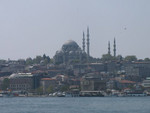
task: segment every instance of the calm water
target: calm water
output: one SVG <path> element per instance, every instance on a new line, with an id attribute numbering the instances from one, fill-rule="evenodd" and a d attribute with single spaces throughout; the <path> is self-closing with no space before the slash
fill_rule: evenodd
<path id="1" fill-rule="evenodd" d="M 0 113 L 150 113 L 150 97 L 91 97 L 93 98 L 85 97 L 70 98 L 64 97 L 47 97 L 43 98 L 35 97 L 32 98 L 28 97 L 16 97 L 14 98 L 0 98 Z"/>

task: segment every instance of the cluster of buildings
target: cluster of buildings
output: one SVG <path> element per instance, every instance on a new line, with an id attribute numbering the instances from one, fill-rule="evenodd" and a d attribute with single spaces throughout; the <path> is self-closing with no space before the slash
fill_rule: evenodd
<path id="1" fill-rule="evenodd" d="M 38 94 L 48 94 L 56 92 L 66 92 L 75 94 L 79 93 L 82 95 L 92 94 L 93 95 L 98 95 L 102 91 L 108 94 L 113 92 L 115 90 L 122 92 L 123 91 L 130 90 L 134 91 L 139 90 L 149 92 L 150 90 L 150 62 L 140 61 L 129 62 L 122 59 L 117 59 L 116 52 L 116 42 L 114 38 L 114 43 L 113 56 L 115 59 L 103 62 L 90 56 L 90 45 L 89 32 L 89 28 L 87 28 L 87 39 L 85 39 L 85 35 L 83 32 L 83 37 L 82 48 L 80 48 L 78 44 L 74 41 L 70 40 L 63 44 L 61 50 L 57 51 L 53 59 L 53 63 L 45 65 L 41 63 L 37 64 L 27 65 L 25 60 L 11 61 L 12 60 L 4 61 L 0 61 L 0 91 L 4 90 L 15 91 L 21 92 L 25 94 L 31 93 Z M 108 55 L 112 56 L 111 55 L 110 48 L 110 43 L 108 43 Z M 87 51 L 84 50 L 87 45 Z"/>

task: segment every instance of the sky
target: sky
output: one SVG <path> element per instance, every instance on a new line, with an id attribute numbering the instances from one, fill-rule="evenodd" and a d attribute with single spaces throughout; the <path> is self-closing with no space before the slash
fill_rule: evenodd
<path id="1" fill-rule="evenodd" d="M 82 49 L 82 37 L 83 31 L 86 33 L 87 26 L 89 26 L 90 34 L 90 55 L 97 58 L 101 58 L 102 55 L 108 53 L 108 41 L 110 41 L 111 48 L 111 52 L 113 55 L 113 41 L 115 36 L 116 41 L 117 51 L 117 55 L 121 55 L 124 57 L 128 55 L 136 55 L 138 59 L 142 59 L 148 57 L 150 58 L 150 0 L 0 0 L 0 59 L 10 59 L 14 60 L 21 59 L 25 59 L 29 57 L 33 58 L 39 55 L 45 54 L 51 57 L 51 58 L 55 55 L 56 51 L 61 49 L 62 45 L 68 40 L 75 40 Z"/>

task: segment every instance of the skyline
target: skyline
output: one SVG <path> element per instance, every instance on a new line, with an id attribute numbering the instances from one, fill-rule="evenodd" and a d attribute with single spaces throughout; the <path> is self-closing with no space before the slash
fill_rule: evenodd
<path id="1" fill-rule="evenodd" d="M 0 50 L 1 52 L 0 59 L 25 59 L 29 57 L 33 58 L 38 55 L 46 54 L 51 58 L 55 55 L 56 51 L 61 49 L 62 45 L 68 40 L 75 40 L 82 49 L 82 42 L 83 30 L 86 38 L 87 33 L 86 30 L 89 25 L 90 39 L 90 54 L 92 57 L 101 58 L 102 55 L 108 53 L 108 42 L 110 41 L 111 54 L 113 54 L 113 42 L 115 36 L 116 42 L 116 55 L 121 55 L 124 57 L 128 55 L 136 55 L 138 59 L 149 57 L 150 59 L 150 54 L 148 49 L 150 49 L 149 41 L 150 33 L 149 31 L 150 27 L 150 13 L 149 0 L 131 0 L 133 1 L 128 0 L 124 1 L 116 0 L 112 1 L 108 0 L 75 0 L 43 0 L 45 1 L 37 0 L 21 0 L 23 1 L 15 0 L 11 1 L 7 0 L 0 0 L 0 12 L 1 16 L 0 21 Z"/>

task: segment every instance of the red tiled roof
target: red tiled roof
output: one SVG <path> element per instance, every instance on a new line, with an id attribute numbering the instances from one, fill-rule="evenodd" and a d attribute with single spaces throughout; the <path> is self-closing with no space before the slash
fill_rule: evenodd
<path id="1" fill-rule="evenodd" d="M 81 80 L 75 79 L 70 79 L 73 81 L 79 81 Z"/>
<path id="2" fill-rule="evenodd" d="M 56 79 L 48 78 L 43 78 L 40 80 L 54 80 Z"/>
<path id="3" fill-rule="evenodd" d="M 121 80 L 120 83 L 122 83 L 126 84 L 124 83 L 129 84 L 133 84 L 137 82 L 126 80 Z"/>

